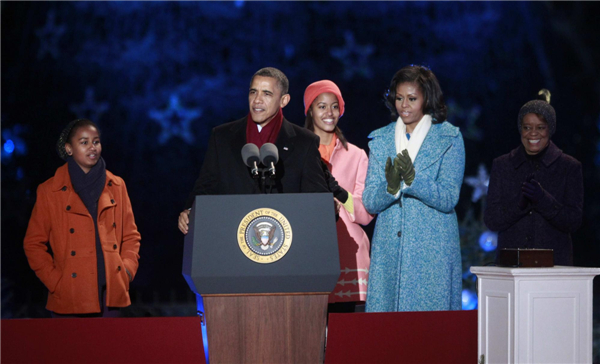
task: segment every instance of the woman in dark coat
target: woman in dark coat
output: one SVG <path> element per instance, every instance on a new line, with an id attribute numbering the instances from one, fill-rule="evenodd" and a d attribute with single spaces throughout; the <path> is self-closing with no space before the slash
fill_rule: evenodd
<path id="1" fill-rule="evenodd" d="M 493 163 L 490 179 L 487 203 L 484 220 L 488 228 L 498 232 L 498 249 L 507 248 L 521 248 L 554 249 L 554 265 L 573 265 L 572 242 L 570 234 L 581 226 L 583 201 L 583 180 L 581 163 L 574 158 L 564 153 L 550 140 L 556 129 L 556 117 L 554 108 L 549 104 L 550 93 L 544 89 L 539 94 L 546 100 L 533 100 L 526 103 L 521 109 L 518 116 L 518 126 L 521 137 L 521 145 L 509 153 L 496 158 Z"/>

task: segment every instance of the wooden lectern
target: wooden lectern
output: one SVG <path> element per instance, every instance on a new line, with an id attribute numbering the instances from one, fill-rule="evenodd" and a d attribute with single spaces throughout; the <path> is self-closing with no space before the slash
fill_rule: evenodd
<path id="1" fill-rule="evenodd" d="M 203 319 L 203 338 L 207 359 L 211 364 L 222 363 L 318 363 L 323 361 L 328 294 L 335 288 L 340 271 L 333 198 L 330 193 L 307 194 L 197 196 L 190 215 L 190 229 L 185 238 L 183 265 L 183 274 L 190 287 L 199 297 L 199 314 Z"/>

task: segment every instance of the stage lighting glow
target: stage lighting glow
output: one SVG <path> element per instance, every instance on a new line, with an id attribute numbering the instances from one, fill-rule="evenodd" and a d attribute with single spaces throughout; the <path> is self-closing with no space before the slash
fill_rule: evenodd
<path id="1" fill-rule="evenodd" d="M 476 294 L 472 291 L 468 289 L 464 289 L 462 292 L 462 309 L 465 310 L 472 310 L 477 308 L 478 304 L 478 299 Z"/>
<path id="2" fill-rule="evenodd" d="M 497 248 L 497 244 L 498 236 L 496 232 L 493 232 L 488 230 L 484 232 L 480 236 L 479 240 L 479 244 L 482 249 L 487 252 L 493 251 Z"/>
<path id="3" fill-rule="evenodd" d="M 13 152 L 15 148 L 14 142 L 13 141 L 9 139 L 4 143 L 4 147 L 3 147 L 5 152 L 9 153 L 9 154 Z"/>

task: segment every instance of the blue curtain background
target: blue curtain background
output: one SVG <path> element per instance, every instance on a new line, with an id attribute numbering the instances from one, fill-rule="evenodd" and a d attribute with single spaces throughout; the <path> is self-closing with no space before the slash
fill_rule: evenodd
<path id="1" fill-rule="evenodd" d="M 449 121 L 460 127 L 465 138 L 467 161 L 465 176 L 476 178 L 463 186 L 457 212 L 462 223 L 464 268 L 485 264 L 491 257 L 482 253 L 477 238 L 486 230 L 481 224 L 481 208 L 485 198 L 484 184 L 493 159 L 520 144 L 516 121 L 519 108 L 543 87 L 550 89 L 558 120 L 553 142 L 583 163 L 585 183 L 584 225 L 574 234 L 576 266 L 600 266 L 600 203 L 598 187 L 600 180 L 600 49 L 599 2 L 120 2 L 2 2 L 1 122 L 2 127 L 2 318 L 47 317 L 44 288 L 28 265 L 21 245 L 35 199 L 35 189 L 62 164 L 54 147 L 61 129 L 74 118 L 89 117 L 102 129 L 103 155 L 109 170 L 125 179 L 142 239 L 140 269 L 132 288 L 133 303 L 128 316 L 194 315 L 194 300 L 181 274 L 183 237 L 176 227 L 177 217 L 200 169 L 211 128 L 248 114 L 247 89 L 253 72 L 268 65 L 281 69 L 290 79 L 291 102 L 283 111 L 289 120 L 303 126 L 303 92 L 308 83 L 327 78 L 339 84 L 346 102 L 346 112 L 339 124 L 349 141 L 367 150 L 367 134 L 391 121 L 382 97 L 394 72 L 405 65 L 415 63 L 430 66 L 440 80 L 449 108 Z M 474 279 L 465 273 L 465 286 Z M 600 317 L 597 297 L 595 316 Z"/>

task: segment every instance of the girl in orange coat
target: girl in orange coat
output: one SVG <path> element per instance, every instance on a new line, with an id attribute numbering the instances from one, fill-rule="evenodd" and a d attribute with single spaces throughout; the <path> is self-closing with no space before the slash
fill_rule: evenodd
<path id="1" fill-rule="evenodd" d="M 52 312 L 53 317 L 74 316 L 98 316 L 106 317 L 117 316 L 118 308 L 130 306 L 129 285 L 137 272 L 141 237 L 136 226 L 128 194 L 123 180 L 105 169 L 105 164 L 101 156 L 100 132 L 92 121 L 85 119 L 73 120 L 63 131 L 57 143 L 58 154 L 68 162 L 58 168 L 54 176 L 39 186 L 37 190 L 37 198 L 24 240 L 24 250 L 31 267 L 48 290 L 48 299 L 46 308 Z"/>

